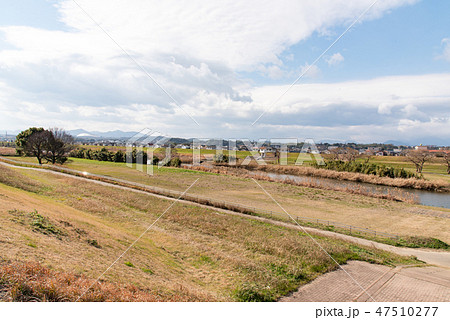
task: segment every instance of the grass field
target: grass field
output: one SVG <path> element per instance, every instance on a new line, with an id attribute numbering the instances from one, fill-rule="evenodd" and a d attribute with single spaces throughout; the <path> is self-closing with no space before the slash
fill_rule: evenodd
<path id="1" fill-rule="evenodd" d="M 443 163 L 443 159 L 435 158 L 428 162 L 424 165 L 423 174 L 424 178 L 430 180 L 444 180 L 450 184 L 450 175 L 446 172 L 447 166 Z M 370 162 L 368 163 L 382 164 L 390 167 L 397 168 L 403 168 L 415 173 L 415 169 L 414 165 L 406 160 L 406 157 L 400 156 L 378 156 L 376 157 L 371 157 Z M 359 162 L 364 160 L 358 159 Z"/>
<path id="2" fill-rule="evenodd" d="M 325 220 L 329 220 L 404 236 L 419 236 L 434 237 L 446 242 L 450 242 L 450 220 L 442 215 L 450 215 L 450 210 L 446 209 L 427 207 L 378 199 L 342 192 L 295 186 L 272 182 L 260 181 L 260 183 L 291 215 Z M 268 210 L 279 212 L 279 216 L 286 217 L 279 208 L 264 192 L 256 183 L 249 179 L 176 168 L 165 167 L 154 170 L 154 175 L 150 176 L 120 163 L 114 163 L 80 159 L 71 159 L 72 161 L 65 166 L 69 168 L 109 176 L 140 183 L 174 190 L 183 191 L 196 179 L 201 178 L 191 190 L 190 193 Z M 33 162 L 33 158 L 26 158 Z"/>
<path id="3" fill-rule="evenodd" d="M 425 179 L 434 180 L 443 180 L 450 183 L 450 175 L 447 174 L 447 167 L 441 158 L 435 158 L 426 163 L 424 167 L 423 174 Z M 402 156 L 371 156 L 369 163 L 384 165 L 395 168 L 402 168 L 415 173 L 415 168 L 413 164 L 407 161 L 406 157 Z M 308 165 L 314 161 L 309 155 L 302 155 L 298 153 L 288 153 L 287 164 L 290 165 L 295 165 L 296 161 L 303 160 L 303 165 Z M 95 150 L 100 150 L 102 147 L 114 152 L 119 150 L 126 151 L 126 147 L 98 146 L 83 146 L 83 147 Z M 236 157 L 239 159 L 244 159 L 251 154 L 249 151 L 236 151 Z M 175 149 L 178 154 L 183 155 L 192 155 L 193 150 L 187 149 Z M 201 149 L 201 155 L 206 155 L 213 156 L 217 152 L 214 150 Z M 270 156 L 266 159 L 267 163 L 274 163 L 274 159 Z M 162 152 L 162 151 L 156 148 L 155 153 Z M 365 161 L 365 159 L 357 159 L 357 161 L 361 162 Z M 222 152 L 227 155 L 230 153 L 226 150 Z M 321 155 L 327 160 L 328 155 Z"/>
<path id="4" fill-rule="evenodd" d="M 229 215 L 192 205 L 175 204 L 141 240 L 130 250 L 103 277 L 111 283 L 123 283 L 151 293 L 151 299 L 193 301 L 235 300 L 240 301 L 273 301 L 323 273 L 336 268 L 328 256 L 304 233 L 265 223 Z M 0 236 L 1 258 L 22 261 L 40 261 L 43 266 L 57 272 L 67 272 L 95 279 L 170 205 L 171 201 L 155 198 L 148 195 L 130 192 L 52 174 L 20 169 L 12 169 L 0 166 Z M 313 236 L 340 264 L 351 259 L 388 264 L 418 263 L 413 259 L 401 257 L 370 248 L 361 247 L 338 240 L 319 236 Z M 1 283 L 9 285 L 23 295 L 43 295 L 41 291 L 13 282 L 14 278 L 3 272 Z M 56 296 L 70 299 L 75 297 L 59 292 Z"/>

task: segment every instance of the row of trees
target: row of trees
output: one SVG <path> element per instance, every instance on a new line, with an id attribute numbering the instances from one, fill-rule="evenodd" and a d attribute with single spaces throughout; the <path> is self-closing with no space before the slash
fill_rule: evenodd
<path id="1" fill-rule="evenodd" d="M 440 152 L 433 154 L 426 150 L 411 150 L 406 153 L 406 157 L 408 161 L 412 162 L 415 166 L 417 173 L 421 173 L 423 169 L 424 164 L 428 161 L 435 157 L 442 158 L 447 167 L 447 174 L 450 174 L 450 150 L 444 150 Z"/>
<path id="2" fill-rule="evenodd" d="M 109 151 L 105 148 L 99 150 L 95 150 L 84 148 L 78 148 L 71 151 L 69 155 L 70 157 L 93 160 L 123 163 L 127 162 L 127 154 L 119 149 L 117 152 Z M 140 162 L 147 163 L 147 153 L 142 151 L 138 151 L 135 149 L 133 149 L 129 156 L 133 163 Z M 172 154 L 170 160 L 166 165 L 168 166 L 181 167 L 181 159 L 174 154 Z M 158 165 L 160 161 L 158 156 L 154 155 L 151 162 L 154 165 Z"/>
<path id="3" fill-rule="evenodd" d="M 33 127 L 19 133 L 16 138 L 17 153 L 20 155 L 35 156 L 40 164 L 45 160 L 50 163 L 54 164 L 57 163 L 62 164 L 67 161 L 67 156 L 74 147 L 74 138 L 61 129 L 55 128 L 47 130 L 40 128 Z"/>
<path id="4" fill-rule="evenodd" d="M 444 161 L 447 166 L 447 173 L 450 174 L 450 151 L 448 150 L 440 152 L 435 154 L 430 152 L 427 150 L 406 150 L 404 153 L 406 160 L 412 163 L 415 167 L 417 174 L 421 174 L 423 170 L 424 164 L 430 160 L 435 157 L 441 157 Z M 343 168 L 346 167 L 342 164 L 338 165 L 339 162 L 347 162 L 351 163 L 355 162 L 359 158 L 365 158 L 365 163 L 368 164 L 370 156 L 363 155 L 359 155 L 358 151 L 352 148 L 346 147 L 340 147 L 334 149 L 330 151 L 333 163 L 330 163 L 330 166 L 339 166 Z M 363 170 L 368 170 L 372 171 L 368 166 Z"/>

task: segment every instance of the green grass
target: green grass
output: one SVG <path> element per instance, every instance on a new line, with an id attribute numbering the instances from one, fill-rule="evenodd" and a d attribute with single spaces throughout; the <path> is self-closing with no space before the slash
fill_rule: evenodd
<path id="1" fill-rule="evenodd" d="M 142 268 L 141 270 L 145 273 L 152 275 L 155 273 L 150 269 L 148 268 Z"/>
<path id="2" fill-rule="evenodd" d="M 44 215 L 39 214 L 37 210 L 31 212 L 27 212 L 18 210 L 10 210 L 8 213 L 14 217 L 13 220 L 23 224 L 29 225 L 33 231 L 39 232 L 46 235 L 53 235 L 59 237 L 65 234 L 64 232 L 52 223 L 48 218 L 43 216 Z"/>

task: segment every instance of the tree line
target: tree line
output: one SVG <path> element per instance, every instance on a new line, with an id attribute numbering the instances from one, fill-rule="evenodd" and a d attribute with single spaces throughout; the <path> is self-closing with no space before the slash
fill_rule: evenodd
<path id="1" fill-rule="evenodd" d="M 69 155 L 71 157 L 91 160 L 104 161 L 112 162 L 123 163 L 127 162 L 127 153 L 120 150 L 116 151 L 117 152 L 110 151 L 103 147 L 102 149 L 98 150 L 94 150 L 87 148 L 80 147 L 71 151 Z M 140 151 L 133 147 L 133 150 L 128 153 L 128 158 L 134 163 L 138 162 L 140 163 L 147 164 L 148 157 L 146 152 Z M 178 158 L 173 150 L 169 162 L 165 164 L 166 166 L 179 167 L 181 166 L 181 161 L 179 157 Z M 154 155 L 150 162 L 154 165 L 158 165 L 161 161 L 158 156 Z"/>
<path id="2" fill-rule="evenodd" d="M 340 171 L 357 172 L 381 176 L 385 176 L 393 178 L 409 178 L 413 177 L 418 178 L 422 176 L 422 172 L 425 164 L 435 158 L 442 158 L 447 168 L 447 173 L 450 174 L 450 150 L 443 150 L 440 152 L 433 153 L 427 150 L 405 150 L 403 153 L 405 160 L 413 164 L 415 168 L 415 174 L 410 173 L 403 169 L 397 169 L 381 165 L 369 164 L 371 156 L 369 155 L 360 155 L 357 150 L 347 147 L 342 147 L 331 150 L 331 160 L 327 161 L 323 168 L 333 170 Z M 364 163 L 355 163 L 358 158 L 364 158 Z"/>

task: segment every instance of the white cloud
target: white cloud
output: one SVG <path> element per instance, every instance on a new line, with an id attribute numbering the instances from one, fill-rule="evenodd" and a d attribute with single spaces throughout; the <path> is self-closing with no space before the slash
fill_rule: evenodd
<path id="1" fill-rule="evenodd" d="M 301 67 L 301 74 L 304 74 L 304 77 L 314 79 L 318 78 L 320 76 L 321 72 L 320 68 L 316 65 L 312 65 L 306 64 Z"/>
<path id="2" fill-rule="evenodd" d="M 442 58 L 450 62 L 450 38 L 444 38 L 441 42 L 441 43 L 444 48 L 443 47 L 443 52 L 441 56 L 441 58 Z"/>
<path id="3" fill-rule="evenodd" d="M 79 4 L 137 61 L 144 67 L 159 84 L 182 104 L 202 90 L 228 95 L 233 99 L 241 99 L 240 89 L 247 85 L 237 79 L 236 71 L 258 71 L 273 79 L 278 79 L 286 75 L 280 56 L 290 46 L 308 37 L 315 31 L 348 23 L 369 6 L 372 0 L 323 0 L 318 2 L 285 0 L 275 3 L 268 1 L 231 1 L 215 2 L 198 0 L 190 1 L 188 5 L 175 1 L 145 1 L 77 0 Z M 126 56 L 118 46 L 94 24 L 72 0 L 59 1 L 60 21 L 66 25 L 65 31 L 46 30 L 25 26 L 0 27 L 6 42 L 16 48 L 0 51 L 0 80 L 4 80 L 9 86 L 22 91 L 23 100 L 29 96 L 44 104 L 50 99 L 66 105 L 118 106 L 134 104 L 151 104 L 178 112 L 170 98 Z M 412 0 L 380 0 L 366 18 L 374 18 L 393 8 L 415 2 Z M 313 66 L 307 76 L 318 76 L 318 68 Z"/>
<path id="4" fill-rule="evenodd" d="M 293 113 L 303 110 L 320 106 L 341 105 L 355 105 L 361 110 L 371 108 L 378 112 L 381 108 L 383 114 L 388 114 L 396 107 L 404 107 L 411 104 L 417 107 L 424 107 L 436 105 L 444 105 L 450 102 L 450 87 L 446 84 L 450 83 L 450 74 L 432 74 L 416 76 L 394 76 L 377 78 L 370 80 L 352 81 L 324 84 L 297 84 L 277 103 L 276 108 L 272 108 L 268 113 Z M 255 105 L 267 105 L 288 88 L 288 86 L 266 86 L 255 88 L 251 96 L 254 101 Z"/>
<path id="5" fill-rule="evenodd" d="M 265 66 L 267 65 L 263 65 L 258 68 L 258 69 L 262 74 L 272 79 L 279 79 L 286 75 L 286 72 L 279 66 L 275 65 L 271 65 Z"/>
<path id="6" fill-rule="evenodd" d="M 335 53 L 329 58 L 325 61 L 329 64 L 327 65 L 333 66 L 337 65 L 344 61 L 344 57 L 339 53 Z"/>
<path id="7" fill-rule="evenodd" d="M 146 1 L 76 0 L 79 4 L 191 114 L 204 126 L 199 128 L 121 51 L 71 0 L 59 1 L 61 21 L 67 27 L 63 30 L 51 31 L 28 27 L 0 27 L 0 33 L 12 49 L 0 51 L 0 127 L 39 125 L 72 129 L 80 127 L 91 130 L 129 129 L 138 130 L 148 126 L 182 136 L 221 135 L 226 136 L 248 130 L 253 135 L 305 130 L 330 136 L 337 135 L 362 136 L 361 128 L 383 128 L 380 122 L 384 121 L 391 132 L 398 132 L 398 120 L 403 119 L 425 123 L 431 118 L 424 119 L 422 114 L 435 113 L 450 102 L 448 88 L 450 75 L 427 75 L 420 77 L 392 77 L 332 84 L 305 84 L 294 86 L 282 100 L 260 120 L 268 127 L 257 126 L 253 129 L 248 126 L 288 87 L 284 86 L 266 86 L 254 88 L 237 76 L 241 71 L 260 72 L 273 79 L 284 77 L 289 70 L 282 63 L 287 48 L 308 38 L 315 32 L 324 32 L 337 26 L 346 26 L 371 4 L 373 0 L 265 1 L 190 1 L 186 4 L 178 1 Z M 394 8 L 416 2 L 416 0 L 380 0 L 364 19 L 375 19 Z M 332 65 L 343 61 L 343 56 L 336 52 L 327 62 Z M 314 78 L 320 75 L 320 69 L 313 65 L 307 75 Z M 352 121 L 359 121 L 364 124 L 354 125 Z"/>
<path id="8" fill-rule="evenodd" d="M 388 115 L 392 113 L 392 108 L 396 106 L 391 103 L 382 102 L 378 107 L 378 113 L 381 114 Z"/>

